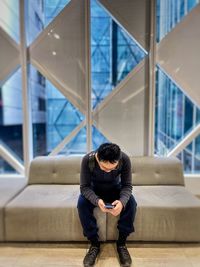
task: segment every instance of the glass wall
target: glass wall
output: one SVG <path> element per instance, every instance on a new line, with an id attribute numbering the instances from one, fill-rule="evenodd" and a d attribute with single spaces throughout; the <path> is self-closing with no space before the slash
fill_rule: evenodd
<path id="1" fill-rule="evenodd" d="M 200 123 L 199 116 L 200 109 L 185 95 L 183 90 L 169 77 L 159 65 L 157 65 L 156 76 L 156 96 L 155 119 L 155 154 L 165 156 L 193 129 Z M 181 1 L 167 0 L 157 0 L 157 43 L 161 42 L 166 35 L 197 5 L 200 2 L 196 0 L 188 1 L 179 0 Z M 199 136 L 190 143 L 177 157 L 183 162 L 185 173 L 200 173 L 199 142 Z"/>
<path id="2" fill-rule="evenodd" d="M 99 4 L 96 0 L 91 0 L 91 62 L 92 108 L 95 109 L 98 105 L 117 85 L 146 55 L 145 51 L 138 47 L 134 40 L 129 37 L 125 31 L 113 21 L 109 15 Z M 38 71 L 31 65 L 29 67 L 29 84 L 32 94 L 32 109 L 33 131 L 34 156 L 41 155 L 47 155 L 66 137 L 85 119 L 84 114 L 77 108 L 49 81 Z M 38 6 L 34 1 L 30 1 L 28 7 L 28 24 L 27 33 L 30 45 L 42 31 L 64 8 L 71 1 L 52 1 L 46 0 Z M 86 130 L 81 130 L 59 154 L 65 154 L 86 153 L 86 147 L 85 143 L 86 137 Z M 109 141 L 99 130 L 94 127 L 92 129 L 92 141 L 93 149 L 96 149 L 102 142 Z M 33 23 L 32 16 L 42 23 Z"/>
<path id="3" fill-rule="evenodd" d="M 23 122 L 22 101 L 22 96 L 21 73 L 21 69 L 18 69 L 8 80 L 4 82 L 0 88 L 0 143 L 8 152 L 12 154 L 22 163 L 23 161 L 23 137 L 22 126 Z M 1 172 L 5 171 L 6 172 L 12 172 L 14 171 L 5 161 L 1 160 L 0 165 Z"/>
<path id="4" fill-rule="evenodd" d="M 106 10 L 101 7 L 96 0 L 92 0 L 91 3 L 91 71 L 92 81 L 91 79 L 92 87 L 92 105 L 94 109 L 126 76 L 145 56 L 147 53 L 139 47 L 136 43 L 110 16 L 106 11 Z"/>
<path id="5" fill-rule="evenodd" d="M 67 0 L 25 0 L 25 17 L 27 45 L 30 59 L 27 64 L 28 70 L 28 87 L 31 97 L 31 110 L 33 130 L 33 156 L 48 155 L 61 144 L 63 140 L 67 140 L 58 153 L 63 154 L 82 154 L 87 152 L 86 110 L 87 110 L 83 84 L 77 82 L 77 92 L 68 80 L 64 85 L 56 79 L 55 73 L 47 74 L 50 69 L 51 65 L 38 66 L 32 58 L 32 52 L 39 42 L 49 36 L 49 41 L 45 47 L 46 63 L 50 57 L 49 51 L 55 59 L 55 71 L 59 72 L 60 62 L 56 62 L 59 52 L 63 53 L 63 61 L 72 59 L 65 57 L 64 52 L 69 41 L 58 32 L 63 23 L 59 19 L 73 1 Z M 91 0 L 90 21 L 91 38 L 90 42 L 91 78 L 91 111 L 92 115 L 114 90 L 118 88 L 120 84 L 134 68 L 148 56 L 148 51 L 144 50 L 132 36 L 126 31 L 119 24 L 97 0 Z M 186 135 L 200 123 L 200 109 L 185 95 L 183 91 L 157 63 L 156 70 L 156 95 L 155 118 L 155 154 L 166 156 Z M 0 85 L 0 144 L 21 163 L 23 163 L 23 134 L 22 127 L 23 123 L 22 100 L 22 77 L 20 65 L 16 64 L 9 76 Z M 156 0 L 156 7 L 157 20 L 156 35 L 157 45 L 161 42 L 165 36 L 200 2 L 197 0 Z M 11 38 L 18 50 L 20 32 L 19 27 L 19 0 L 2 0 L 0 4 L 0 26 Z M 177 157 L 181 159 L 186 173 L 196 173 L 200 171 L 200 136 L 197 136 Z M 92 123 L 92 149 L 96 149 L 101 143 L 111 141 Z M 80 54 L 84 48 L 78 47 L 77 52 L 77 65 L 80 73 L 75 77 L 77 81 L 86 76 L 86 70 L 83 63 L 85 58 L 79 61 Z M 0 157 L 0 173 L 8 172 L 12 173 L 16 171 L 5 160 Z M 62 67 L 65 76 L 65 63 Z M 73 31 L 71 31 L 71 38 L 74 38 Z M 134 94 L 130 92 L 130 96 L 134 98 Z M 63 86 L 67 91 L 66 95 L 63 89 Z M 45 32 L 48 26 L 49 32 Z M 57 47 L 55 42 L 60 43 Z"/>

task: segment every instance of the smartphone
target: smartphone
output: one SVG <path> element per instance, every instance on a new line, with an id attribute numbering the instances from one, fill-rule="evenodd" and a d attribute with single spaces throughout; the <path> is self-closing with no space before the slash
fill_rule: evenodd
<path id="1" fill-rule="evenodd" d="M 108 209 L 112 209 L 116 206 L 109 203 L 105 203 L 105 208 Z"/>

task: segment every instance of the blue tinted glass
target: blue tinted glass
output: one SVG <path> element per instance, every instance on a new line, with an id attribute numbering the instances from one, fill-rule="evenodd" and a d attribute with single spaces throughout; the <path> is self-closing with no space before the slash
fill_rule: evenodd
<path id="1" fill-rule="evenodd" d="M 79 132 L 66 146 L 59 154 L 85 154 L 87 150 L 86 146 L 87 144 L 86 133 L 86 129 L 84 126 Z"/>
<path id="2" fill-rule="evenodd" d="M 92 72 L 92 75 L 91 73 L 93 83 L 92 98 L 93 108 L 95 108 L 112 90 L 112 86 L 110 83 L 110 73 L 108 72 Z"/>
<path id="3" fill-rule="evenodd" d="M 187 173 L 191 173 L 192 171 L 192 154 L 190 150 L 190 149 L 189 145 L 188 147 L 185 147 L 187 148 L 183 150 L 183 158 L 184 172 Z"/>
<path id="4" fill-rule="evenodd" d="M 197 125 L 199 122 L 200 124 L 200 109 L 197 109 L 196 120 Z"/>
<path id="5" fill-rule="evenodd" d="M 156 28 L 157 26 L 157 42 L 160 42 L 165 35 L 173 29 L 176 25 L 178 23 L 182 20 L 184 16 L 188 14 L 191 10 L 193 8 L 197 5 L 199 1 L 197 0 L 187 0 L 189 1 L 181 0 L 177 1 L 173 0 L 157 0 L 157 16 L 156 14 L 157 19 L 157 23 Z"/>
<path id="6" fill-rule="evenodd" d="M 200 135 L 192 141 L 178 156 L 178 157 L 183 163 L 184 168 L 184 172 L 190 174 L 190 173 L 199 174 L 200 172 Z"/>
<path id="7" fill-rule="evenodd" d="M 121 80 L 125 78 L 130 71 L 146 56 L 146 52 L 141 49 L 131 37 L 116 24 L 105 10 L 97 1 L 93 0 L 91 2 L 91 69 L 92 99 L 92 105 L 94 109 L 117 85 Z"/>
<path id="8" fill-rule="evenodd" d="M 167 155 L 169 151 L 179 143 L 200 121 L 200 112 L 197 106 L 194 105 L 175 84 L 172 80 L 168 77 L 158 68 L 156 75 L 156 90 L 155 135 L 155 152 L 160 155 Z M 173 29 L 199 2 L 198 0 L 181 0 L 177 1 L 171 0 L 157 0 L 157 38 L 157 42 L 161 41 L 163 37 Z M 183 163 L 185 173 L 193 173 L 199 171 L 199 140 L 197 137 L 196 141 L 194 140 L 177 156 Z"/>
<path id="9" fill-rule="evenodd" d="M 199 0 L 187 0 L 187 9 L 190 10 L 196 6 L 197 4 L 198 2 L 199 4 Z"/>
<path id="10" fill-rule="evenodd" d="M 45 21 L 44 23 L 46 27 L 62 10 L 70 1 L 71 0 L 44 0 L 44 9 L 43 7 L 44 13 Z"/>
<path id="11" fill-rule="evenodd" d="M 97 128 L 93 126 L 92 128 L 92 132 L 93 140 L 92 138 L 93 144 L 93 150 L 96 150 L 102 143 L 109 142 L 109 141 Z"/>
<path id="12" fill-rule="evenodd" d="M 185 102 L 184 105 L 185 111 L 184 126 L 184 132 L 188 132 L 193 126 L 193 114 L 194 106 L 192 102 L 187 98 L 185 98 Z"/>
<path id="13" fill-rule="evenodd" d="M 19 43 L 19 1 L 17 0 L 1 0 L 0 3 L 0 25 L 15 41 Z"/>
<path id="14" fill-rule="evenodd" d="M 26 17 L 26 22 L 27 28 L 26 26 L 27 39 L 27 43 L 30 44 L 43 30 L 62 10 L 70 1 L 71 0 L 43 0 L 45 1 L 40 0 L 36 1 L 37 0 L 30 0 L 25 2 L 27 6 L 26 9 L 27 10 Z"/>
<path id="15" fill-rule="evenodd" d="M 84 116 L 45 78 L 32 66 L 30 66 L 29 75 L 29 84 L 31 89 L 32 95 L 32 109 L 33 131 L 34 152 L 34 156 L 39 155 L 45 155 L 49 153 L 68 135 L 77 127 L 84 118 Z"/>
<path id="16" fill-rule="evenodd" d="M 91 17 L 91 23 L 92 27 L 91 36 L 91 45 L 96 45 L 101 44 L 102 46 L 105 45 L 109 46 L 111 37 L 110 33 L 110 23 L 111 19 L 108 17 Z"/>
<path id="17" fill-rule="evenodd" d="M 200 135 L 196 138 L 195 143 L 195 165 L 194 169 L 195 167 L 195 172 L 198 173 L 196 172 L 200 173 Z"/>
<path id="18" fill-rule="evenodd" d="M 91 61 L 92 59 L 92 70 L 94 73 L 105 72 L 109 72 L 110 70 L 110 60 L 109 62 L 110 56 L 110 51 L 108 46 L 103 46 L 105 47 L 96 47 L 92 49 L 92 56 Z"/>
<path id="19" fill-rule="evenodd" d="M 0 157 L 0 174 L 15 174 L 18 172 L 14 169 L 12 169 L 14 168 L 7 163 L 9 162 L 7 162 Z"/>
<path id="20" fill-rule="evenodd" d="M 182 92 L 162 71 L 158 68 L 156 76 L 156 107 L 155 128 L 155 145 L 156 153 L 160 155 L 165 155 L 189 132 L 195 127 L 196 123 L 194 117 L 194 110 L 197 110 L 197 108 Z"/>
<path id="21" fill-rule="evenodd" d="M 0 89 L 0 140 L 7 149 L 17 157 L 21 160 L 23 159 L 23 136 L 22 127 L 23 121 L 22 100 L 22 96 L 21 73 L 21 69 L 18 69 L 3 85 Z"/>

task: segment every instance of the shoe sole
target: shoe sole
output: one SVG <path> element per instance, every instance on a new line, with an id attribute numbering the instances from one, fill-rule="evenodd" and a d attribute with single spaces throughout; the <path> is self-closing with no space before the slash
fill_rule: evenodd
<path id="1" fill-rule="evenodd" d="M 120 264 L 120 267 L 131 267 L 132 263 L 130 264 Z"/>

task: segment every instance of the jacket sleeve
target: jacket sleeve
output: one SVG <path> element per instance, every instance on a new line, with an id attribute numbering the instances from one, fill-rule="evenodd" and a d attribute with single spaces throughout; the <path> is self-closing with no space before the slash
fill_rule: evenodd
<path id="1" fill-rule="evenodd" d="M 88 153 L 87 155 L 83 157 L 81 165 L 80 180 L 80 191 L 83 196 L 90 201 L 93 205 L 98 206 L 98 201 L 100 198 L 96 195 L 91 186 L 91 173 L 89 167 L 89 158 Z"/>
<path id="2" fill-rule="evenodd" d="M 120 199 L 118 199 L 122 202 L 123 206 L 124 207 L 125 207 L 132 193 L 132 179 L 131 166 L 131 162 L 129 157 L 124 153 L 123 154 L 123 159 L 121 175 L 121 184 Z"/>

